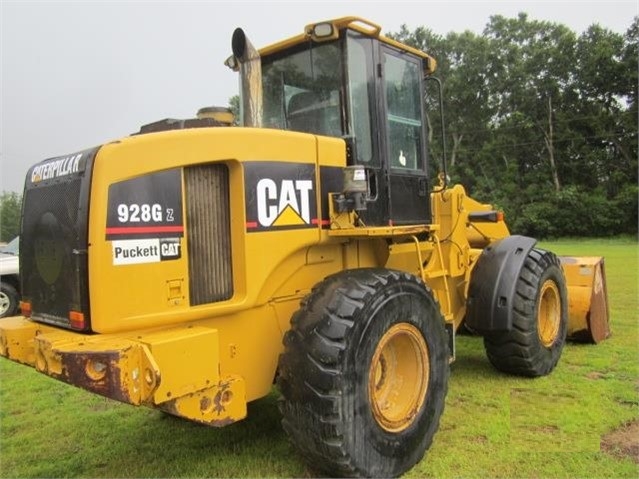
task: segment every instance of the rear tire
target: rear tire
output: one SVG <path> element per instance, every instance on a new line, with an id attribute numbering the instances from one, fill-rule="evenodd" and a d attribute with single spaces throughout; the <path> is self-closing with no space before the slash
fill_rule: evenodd
<path id="1" fill-rule="evenodd" d="M 431 443 L 443 411 L 449 373 L 447 337 L 440 309 L 432 294 L 420 280 L 409 274 L 381 269 L 360 269 L 341 272 L 329 277 L 313 289 L 292 318 L 292 328 L 284 337 L 285 351 L 280 358 L 278 384 L 281 393 L 280 408 L 283 415 L 282 423 L 293 444 L 314 470 L 333 476 L 358 476 L 389 477 L 403 474 L 420 460 Z"/>
<path id="2" fill-rule="evenodd" d="M 567 296 L 564 276 L 558 259 L 552 252 L 532 248 L 517 279 L 513 304 L 513 319 L 512 330 L 505 332 L 489 333 L 484 336 L 484 345 L 489 359 L 495 368 L 508 373 L 525 376 L 540 376 L 549 374 L 557 365 L 565 343 L 568 317 L 567 306 Z"/>
<path id="3" fill-rule="evenodd" d="M 9 317 L 15 315 L 18 310 L 19 302 L 19 295 L 16 289 L 10 284 L 3 281 L 0 284 L 0 318 L 5 317 Z"/>

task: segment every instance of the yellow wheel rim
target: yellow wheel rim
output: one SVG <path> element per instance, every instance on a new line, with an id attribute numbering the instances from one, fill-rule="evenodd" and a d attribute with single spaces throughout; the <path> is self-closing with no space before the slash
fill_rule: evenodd
<path id="1" fill-rule="evenodd" d="M 550 347 L 555 341 L 559 332 L 561 312 L 561 307 L 560 296 L 558 288 L 555 282 L 549 279 L 544 282 L 540 292 L 537 317 L 538 333 L 540 340 L 545 347 Z"/>
<path id="2" fill-rule="evenodd" d="M 429 379 L 429 354 L 427 345 L 420 331 L 413 325 L 406 323 L 399 323 L 390 328 L 383 336 L 379 342 L 372 359 L 369 372 L 369 397 L 374 418 L 381 427 L 390 432 L 396 432 L 403 431 L 411 425 L 422 407 L 425 400 Z"/>

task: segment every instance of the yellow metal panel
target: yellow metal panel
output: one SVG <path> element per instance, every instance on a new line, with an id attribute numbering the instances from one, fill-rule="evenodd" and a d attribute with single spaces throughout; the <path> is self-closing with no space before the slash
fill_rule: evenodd
<path id="1" fill-rule="evenodd" d="M 56 331 L 37 335 L 35 339 L 36 359 L 35 366 L 38 371 L 66 382 L 104 396 L 135 405 L 148 401 L 151 393 L 157 387 L 160 375 L 159 369 L 145 346 L 131 339 L 109 335 L 90 336 L 61 331 Z"/>
<path id="2" fill-rule="evenodd" d="M 315 246 L 308 249 L 306 255 L 307 253 L 306 265 L 312 265 L 322 263 L 329 263 L 341 260 L 341 249 L 339 244 L 330 244 L 326 245 Z"/>
<path id="3" fill-rule="evenodd" d="M 35 361 L 35 357 L 33 339 L 36 333 L 36 325 L 32 322 L 27 320 L 22 317 L 9 317 L 1 320 L 0 339 L 0 355 L 7 357 L 15 361 L 26 364 L 33 365 Z"/>
<path id="4" fill-rule="evenodd" d="M 422 268 L 425 261 L 430 258 L 433 250 L 433 244 L 426 242 L 419 242 L 419 248 L 415 242 L 406 242 L 408 243 L 393 244 L 389 246 L 389 257 L 385 266 L 388 268 L 406 271 L 418 276 L 423 277 L 422 272 Z M 420 258 L 423 260 L 420 262 Z"/>
<path id="5" fill-rule="evenodd" d="M 609 308 L 607 298 L 607 290 L 605 274 L 604 261 L 603 257 L 560 257 L 562 267 L 566 280 L 569 305 L 569 313 L 568 334 L 569 338 L 579 341 L 587 341 L 597 343 L 605 339 L 610 335 L 609 318 Z"/>
<path id="6" fill-rule="evenodd" d="M 0 353 L 10 359 L 27 363 L 47 375 L 104 396 L 134 405 L 147 404 L 152 406 L 162 403 L 186 404 L 179 407 L 182 416 L 200 420 L 202 411 L 195 413 L 188 406 L 194 397 L 209 397 L 230 411 L 225 420 L 239 419 L 245 416 L 246 390 L 243 377 L 231 375 L 221 379 L 217 330 L 204 327 L 177 327 L 160 331 L 137 331 L 127 336 L 115 334 L 87 335 L 41 325 L 17 316 L 0 322 Z M 264 375 L 265 370 L 257 365 L 255 374 Z M 272 381 L 275 366 L 266 371 Z M 257 360 L 256 356 L 248 354 L 243 359 Z M 221 393 L 216 401 L 216 390 Z M 232 394 L 224 393 L 228 388 Z"/>
<path id="7" fill-rule="evenodd" d="M 414 235 L 428 232 L 430 230 L 427 225 L 418 225 L 416 226 L 411 225 L 407 226 L 398 226 L 364 227 L 358 227 L 335 229 L 331 229 L 328 236 L 343 237 L 363 238 L 372 237 L 398 237 Z"/>
<path id="8" fill-rule="evenodd" d="M 104 146 L 96 157 L 90 204 L 103 206 L 92 208 L 89 230 L 89 273 L 92 329 L 101 333 L 140 329 L 208 318 L 212 316 L 230 314 L 250 307 L 266 296 L 262 288 L 278 287 L 278 279 L 270 277 L 281 263 L 298 250 L 319 242 L 319 228 L 246 234 L 244 183 L 241 161 L 271 161 L 316 164 L 317 138 L 308 134 L 262 129 L 217 127 L 170 131 L 130 137 Z M 233 297 L 228 301 L 190 308 L 188 302 L 188 244 L 186 237 L 182 238 L 181 259 L 144 264 L 114 265 L 112 241 L 105 241 L 106 209 L 109 185 L 152 172 L 198 164 L 204 162 L 223 162 L 228 166 L 230 175 L 232 261 L 234 272 Z M 344 141 L 337 139 L 322 140 L 322 151 L 337 163 L 344 160 Z M 133 278 L 136 285 L 144 284 L 143 295 L 139 287 L 125 287 Z M 186 278 L 179 292 L 173 281 Z M 306 260 L 301 253 L 301 264 Z"/>
<path id="9" fill-rule="evenodd" d="M 242 419 L 247 416 L 245 385 L 244 380 L 236 375 L 224 378 L 214 385 L 203 390 L 165 402 L 160 407 L 168 413 L 211 426 L 222 427 Z"/>
<path id="10" fill-rule="evenodd" d="M 218 334 L 215 329 L 200 327 L 193 327 L 148 334 L 140 338 L 140 342 L 146 345 L 157 364 L 161 375 L 159 385 L 154 394 L 154 400 L 156 404 L 203 389 L 219 380 L 219 351 Z"/>

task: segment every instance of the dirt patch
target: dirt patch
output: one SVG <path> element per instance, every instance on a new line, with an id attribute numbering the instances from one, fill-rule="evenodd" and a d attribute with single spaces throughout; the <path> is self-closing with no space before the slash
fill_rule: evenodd
<path id="1" fill-rule="evenodd" d="M 534 432 L 538 433 L 547 434 L 552 434 L 556 433 L 560 431 L 560 427 L 553 425 L 544 425 L 542 426 L 529 426 L 527 429 Z"/>
<path id="2" fill-rule="evenodd" d="M 439 428 L 440 431 L 452 431 L 457 429 L 457 424 L 453 423 L 448 424 L 442 423 Z"/>
<path id="3" fill-rule="evenodd" d="M 602 437 L 601 442 L 601 450 L 616 457 L 622 458 L 627 457 L 631 459 L 634 463 L 639 464 L 639 420 L 635 420 L 625 424 L 619 428 Z"/>
<path id="4" fill-rule="evenodd" d="M 479 435 L 471 438 L 471 440 L 473 443 L 480 444 L 486 444 L 490 441 L 488 441 L 488 437 L 484 435 Z"/>

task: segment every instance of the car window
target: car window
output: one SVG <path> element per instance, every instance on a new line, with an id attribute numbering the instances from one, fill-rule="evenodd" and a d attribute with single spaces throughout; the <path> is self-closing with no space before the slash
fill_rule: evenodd
<path id="1" fill-rule="evenodd" d="M 19 237 L 16 237 L 7 244 L 1 247 L 0 248 L 0 252 L 13 255 L 18 255 L 19 253 Z"/>

